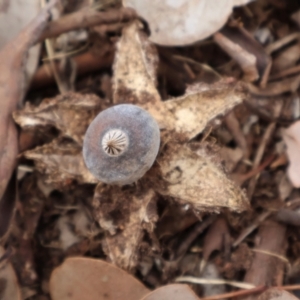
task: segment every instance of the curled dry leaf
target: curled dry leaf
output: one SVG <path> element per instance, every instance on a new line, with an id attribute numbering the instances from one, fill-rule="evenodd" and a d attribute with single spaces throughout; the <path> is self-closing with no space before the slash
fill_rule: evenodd
<path id="1" fill-rule="evenodd" d="M 96 189 L 93 203 L 94 209 L 94 214 L 100 225 L 106 231 L 106 235 L 104 243 L 104 249 L 110 258 L 112 262 L 124 269 L 134 269 L 138 260 L 138 250 L 145 230 L 152 233 L 158 218 L 156 210 L 155 192 L 151 189 L 137 189 L 133 188 L 125 190 L 116 187 L 106 186 L 100 183 Z"/>
<path id="2" fill-rule="evenodd" d="M 300 155 L 299 157 L 300 149 L 300 121 L 296 121 L 298 122 L 293 123 L 290 127 L 285 130 L 283 130 L 283 134 L 282 135 L 285 142 L 287 146 L 287 153 L 290 163 L 288 169 L 288 176 L 290 180 L 294 187 L 299 188 L 300 186 Z"/>
<path id="3" fill-rule="evenodd" d="M 155 43 L 168 46 L 175 45 L 187 45 L 206 38 L 220 29 L 226 22 L 234 7 L 248 3 L 251 0 L 220 0 L 216 1 L 202 0 L 179 0 L 173 1 L 163 0 L 149 0 L 145 1 L 133 0 L 123 0 L 123 4 L 128 7 L 134 8 L 140 16 L 144 18 L 148 22 L 151 32 L 150 40 Z"/>
<path id="4" fill-rule="evenodd" d="M 18 153 L 18 146 L 17 129 L 11 117 L 11 113 L 21 104 L 25 92 L 24 87 L 25 74 L 24 73 L 24 61 L 26 61 L 26 56 L 29 49 L 36 41 L 47 23 L 49 15 L 49 9 L 53 4 L 53 0 L 30 24 L 21 31 L 17 37 L 12 40 L 1 49 L 0 56 L 0 64 L 1 68 L 0 77 L 0 81 L 1 85 L 0 94 L 2 100 L 0 111 L 0 138 L 1 142 L 0 147 L 0 200 L 13 171 L 16 161 L 16 157 Z"/>
<path id="5" fill-rule="evenodd" d="M 7 300 L 21 300 L 21 293 L 16 274 L 12 266 L 9 262 L 7 258 L 3 257 L 6 255 L 5 251 L 1 246 L 0 249 L 0 299 Z"/>
<path id="6" fill-rule="evenodd" d="M 47 24 L 49 15 L 49 11 L 56 1 L 54 0 L 47 5 L 30 24 L 25 27 L 20 33 L 7 44 L 1 48 L 0 55 L 0 64 L 1 68 L 0 77 L 0 98 L 2 99 L 0 103 L 0 190 L 0 208 L 7 208 L 0 214 L 1 220 L 1 235 L 5 234 L 4 228 L 8 230 L 14 208 L 14 201 L 13 197 L 4 195 L 10 180 L 13 182 L 12 176 L 16 163 L 18 152 L 18 132 L 11 115 L 14 110 L 19 106 L 21 106 L 25 92 L 26 87 L 25 66 L 27 59 L 27 55 L 30 48 L 36 41 Z M 4 212 L 6 217 L 1 216 Z"/>
<path id="7" fill-rule="evenodd" d="M 171 284 L 159 288 L 147 295 L 143 298 L 140 300 L 183 300 L 181 299 L 190 300 L 199 300 L 199 299 L 189 286 L 182 284 Z"/>
<path id="8" fill-rule="evenodd" d="M 50 294 L 52 300 L 80 300 L 84 299 L 95 300 L 121 300 L 126 299 L 139 300 L 145 295 L 149 293 L 149 290 L 141 283 L 132 276 L 111 264 L 100 260 L 79 257 L 77 258 L 69 258 L 60 266 L 55 269 L 51 275 L 50 282 Z"/>
<path id="9" fill-rule="evenodd" d="M 0 26 L 1 30 L 0 35 L 0 49 L 4 46 L 20 32 L 38 13 L 40 9 L 40 0 L 35 0 L 28 2 L 28 3 L 16 0 L 11 0 L 8 5 L 2 5 L 0 13 Z M 30 48 L 28 52 L 28 57 L 26 61 L 25 74 L 26 80 L 29 81 L 33 75 L 36 69 L 38 62 L 40 50 L 40 44 Z"/>

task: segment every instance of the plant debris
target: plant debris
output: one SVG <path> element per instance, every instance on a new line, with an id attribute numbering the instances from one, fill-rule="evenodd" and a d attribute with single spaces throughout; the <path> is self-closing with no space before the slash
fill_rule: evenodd
<path id="1" fill-rule="evenodd" d="M 0 232 L 0 298 L 5 300 L 93 299 L 256 299 L 293 298 L 299 288 L 300 277 L 299 206 L 298 126 L 300 117 L 299 78 L 299 3 L 280 0 L 234 1 L 215 6 L 212 13 L 204 15 L 213 22 L 204 22 L 203 10 L 192 9 L 192 5 L 205 5 L 205 1 L 195 1 L 184 7 L 184 1 L 163 13 L 152 2 L 146 16 L 139 9 L 150 5 L 143 1 L 135 11 L 133 1 L 97 0 L 92 6 L 88 0 L 58 1 L 42 9 L 32 25 L 16 25 L 14 36 L 18 37 L 9 41 L 9 31 L 2 40 L 1 67 L 5 78 L 0 112 L 4 126 L 0 126 Z M 112 111 L 122 104 L 145 109 L 158 125 L 155 141 L 156 148 L 154 162 L 142 177 L 135 174 L 133 183 L 116 181 L 119 185 L 101 182 L 88 169 L 83 158 L 83 150 L 87 129 L 99 114 L 108 109 Z M 24 81 L 25 67 L 29 63 L 25 54 L 34 43 L 39 50 L 34 57 L 39 60 L 37 70 L 32 72 L 31 86 Z M 152 23 L 151 10 L 156 16 L 169 15 L 178 22 L 166 31 L 159 20 Z M 192 26 L 192 33 L 177 28 L 192 22 L 195 15 L 200 22 L 200 26 Z M 102 134 L 95 132 L 92 145 L 102 147 Z M 11 46 L 28 31 L 19 47 Z M 7 123 L 13 129 L 13 137 L 7 129 Z M 2 11 L 10 12 L 9 7 L 1 6 Z M 134 129 L 139 131 L 148 124 L 143 124 Z M 110 172 L 111 164 L 101 171 Z M 17 1 L 11 8 L 18 10 Z M 212 3 L 205 6 L 210 11 Z M 187 14 L 183 7 L 191 9 Z"/>

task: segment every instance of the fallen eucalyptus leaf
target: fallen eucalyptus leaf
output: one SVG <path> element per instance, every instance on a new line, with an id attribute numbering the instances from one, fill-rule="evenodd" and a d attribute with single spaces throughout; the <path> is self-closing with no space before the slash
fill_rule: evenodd
<path id="1" fill-rule="evenodd" d="M 101 260 L 87 258 L 76 257 L 66 259 L 63 264 L 58 267 L 52 272 L 50 280 L 50 294 L 52 300 L 80 300 L 84 299 L 95 300 L 121 300 L 125 299 L 138 300 L 148 293 L 149 291 L 144 285 L 126 272 L 113 265 Z"/>
<path id="2" fill-rule="evenodd" d="M 11 117 L 11 113 L 20 105 L 23 99 L 25 91 L 24 88 L 24 61 L 26 61 L 26 55 L 29 49 L 35 42 L 48 22 L 49 10 L 53 3 L 49 5 L 26 27 L 21 31 L 17 37 L 12 40 L 1 49 L 0 56 L 0 67 L 1 65 L 0 80 L 1 85 L 0 94 L 2 100 L 1 104 L 0 115 L 0 139 L 1 141 L 0 148 L 0 200 L 3 194 L 14 168 L 18 151 L 18 146 L 17 129 Z"/>
<path id="3" fill-rule="evenodd" d="M 15 167 L 19 149 L 18 140 L 18 132 L 15 124 L 11 116 L 12 113 L 17 107 L 22 105 L 23 98 L 25 94 L 26 82 L 24 67 L 29 49 L 37 40 L 48 22 L 50 8 L 57 2 L 53 0 L 39 13 L 37 17 L 33 19 L 31 23 L 26 26 L 14 39 L 1 48 L 0 55 L 0 64 L 1 68 L 0 77 L 0 97 L 2 100 L 0 103 L 0 186 L 0 201 L 4 201 L 2 198 L 13 173 Z M 11 215 L 14 208 L 10 203 L 1 203 L 1 206 L 10 207 L 11 211 L 6 214 Z"/>
<path id="4" fill-rule="evenodd" d="M 196 295 L 191 289 L 188 285 L 180 284 L 171 284 L 159 288 L 155 290 L 140 300 L 194 300 L 199 300 L 199 299 Z"/>
<path id="5" fill-rule="evenodd" d="M 144 18 L 148 22 L 151 32 L 150 40 L 154 43 L 167 46 L 184 45 L 191 44 L 206 38 L 220 29 L 226 22 L 234 7 L 246 4 L 252 0 L 218 0 L 213 1 L 207 0 L 146 0 L 142 1 L 136 0 L 123 0 L 123 4 L 127 7 L 134 8 L 140 16 Z"/>
<path id="6" fill-rule="evenodd" d="M 270 289 L 261 294 L 257 299 L 258 300 L 297 300 L 298 298 L 286 291 L 280 289 L 274 288 L 270 288 Z"/>
<path id="7" fill-rule="evenodd" d="M 1 30 L 0 35 L 0 49 L 6 45 L 9 41 L 16 37 L 19 33 L 38 13 L 40 9 L 40 0 L 34 0 L 27 3 L 22 1 L 14 0 L 10 0 L 8 5 L 5 5 L 2 0 L 0 14 L 0 26 Z M 38 44 L 29 49 L 28 53 L 28 57 L 26 61 L 26 66 L 24 72 L 25 72 L 26 84 L 29 82 L 35 71 L 38 63 L 40 51 L 40 45 Z"/>
<path id="8" fill-rule="evenodd" d="M 288 176 L 290 180 L 294 187 L 299 188 L 300 186 L 300 159 L 299 155 L 300 149 L 300 121 L 296 121 L 298 122 L 293 123 L 290 127 L 284 130 L 282 135 L 283 139 L 287 146 L 287 153 L 290 163 L 288 169 Z"/>
<path id="9" fill-rule="evenodd" d="M 11 264 L 9 263 L 8 258 L 5 258 L 5 251 L 1 246 L 0 249 L 0 260 L 1 258 L 0 265 L 0 299 L 7 300 L 21 300 L 21 293 L 16 274 Z"/>

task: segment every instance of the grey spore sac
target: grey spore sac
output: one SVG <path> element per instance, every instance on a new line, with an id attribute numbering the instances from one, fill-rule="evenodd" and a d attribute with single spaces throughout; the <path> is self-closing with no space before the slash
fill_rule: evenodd
<path id="1" fill-rule="evenodd" d="M 120 104 L 107 109 L 99 113 L 89 126 L 84 139 L 83 150 L 83 155 L 86 166 L 94 176 L 104 183 L 122 185 L 133 183 L 139 179 L 150 169 L 154 162 L 158 153 L 160 142 L 160 132 L 158 124 L 152 116 L 145 110 L 137 106 L 130 104 Z"/>

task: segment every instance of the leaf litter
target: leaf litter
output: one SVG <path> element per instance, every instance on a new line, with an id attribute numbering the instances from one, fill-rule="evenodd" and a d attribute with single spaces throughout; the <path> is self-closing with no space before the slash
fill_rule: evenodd
<path id="1" fill-rule="evenodd" d="M 198 299 L 198 295 L 208 299 L 229 289 L 233 295 L 245 295 L 249 300 L 253 293 L 264 291 L 258 284 L 278 286 L 289 280 L 289 275 L 283 276 L 285 268 L 289 266 L 297 273 L 297 261 L 287 265 L 297 256 L 297 234 L 277 222 L 288 222 L 283 215 L 287 211 L 293 214 L 293 226 L 297 226 L 297 190 L 290 188 L 282 195 L 282 187 L 277 186 L 280 173 L 287 162 L 281 159 L 283 154 L 273 150 L 275 141 L 281 138 L 278 130 L 298 117 L 293 107 L 297 107 L 297 82 L 290 84 L 287 77 L 275 84 L 273 74 L 279 77 L 282 69 L 295 67 L 296 58 L 286 65 L 278 57 L 272 70 L 270 63 L 273 58 L 272 47 L 286 55 L 296 50 L 282 48 L 266 38 L 268 46 L 264 47 L 260 30 L 256 37 L 259 42 L 249 37 L 251 27 L 247 22 L 240 32 L 231 21 L 225 26 L 233 28 L 217 33 L 225 35 L 232 48 L 229 53 L 232 62 L 222 65 L 227 59 L 222 55 L 213 57 L 208 50 L 202 58 L 197 57 L 203 47 L 211 47 L 210 43 L 179 49 L 163 49 L 150 43 L 144 23 L 138 20 L 130 21 L 136 15 L 129 11 L 128 22 L 114 28 L 118 38 L 112 76 L 107 88 L 101 83 L 101 90 L 92 80 L 80 79 L 77 83 L 78 92 L 69 91 L 60 95 L 52 91 L 52 97 L 43 96 L 37 101 L 28 101 L 23 109 L 13 111 L 14 120 L 21 128 L 21 136 L 28 139 L 24 152 L 19 154 L 18 178 L 22 192 L 17 204 L 15 217 L 9 220 L 9 229 L 3 244 L 18 274 L 23 298 L 42 297 L 57 299 L 80 299 L 89 293 L 91 299 L 99 299 L 99 291 L 105 298 L 118 299 L 114 293 L 124 296 L 127 292 L 134 298 L 132 290 L 142 290 L 137 299 L 167 298 L 182 292 L 185 298 Z M 119 103 L 131 103 L 146 109 L 158 122 L 161 132 L 161 146 L 155 163 L 145 176 L 130 186 L 110 186 L 98 182 L 85 166 L 82 156 L 82 142 L 87 127 L 100 111 Z M 256 15 L 259 26 L 264 27 L 264 4 L 258 1 L 246 7 Z M 207 66 L 213 66 L 214 80 L 195 61 L 204 59 Z M 235 291 L 230 284 L 244 288 L 242 273 L 246 274 L 244 280 L 254 288 L 247 291 Z M 171 91 L 181 77 L 187 87 L 179 93 Z M 116 39 L 108 34 L 101 42 L 109 48 Z M 190 286 L 168 284 L 176 281 L 176 275 L 188 282 Z M 248 69 L 243 63 L 248 54 L 255 58 Z M 274 106 L 267 97 L 283 96 L 287 104 L 282 105 L 283 99 L 276 99 Z M 232 13 L 247 19 L 247 12 L 239 9 Z M 91 280 L 78 285 L 84 271 Z M 104 270 L 103 285 L 95 284 L 94 278 L 99 278 Z M 224 50 L 213 48 L 220 53 L 227 50 L 219 39 L 218 44 Z M 106 279 L 113 266 L 112 284 Z M 286 240 L 287 233 L 294 241 L 294 247 Z M 212 266 L 215 271 L 213 278 L 206 266 Z M 191 55 L 194 59 L 175 59 L 179 53 L 181 58 Z M 280 7 L 279 1 L 273 1 L 274 9 Z M 111 33 L 113 23 L 103 30 Z M 222 214 L 219 222 L 214 217 L 215 213 Z M 139 278 L 144 284 L 134 280 L 130 273 Z M 144 286 L 158 289 L 148 295 L 149 289 Z M 182 267 L 184 261 L 195 267 Z M 104 81 L 103 73 L 95 82 Z M 297 164 L 291 157 L 290 168 Z M 164 53 L 170 53 L 166 64 Z M 125 284 L 116 289 L 116 282 Z M 122 282 L 117 280 L 119 274 L 123 276 Z M 16 250 L 10 255 L 10 247 Z M 265 265 L 265 273 L 261 269 L 261 265 Z M 131 281 L 134 287 L 128 291 Z M 198 283 L 206 285 L 202 290 Z M 219 283 L 220 289 L 212 288 Z M 35 136 L 43 138 L 32 141 Z M 79 256 L 72 260 L 68 256 Z M 98 258 L 93 260 L 82 256 Z M 26 273 L 24 267 L 30 266 Z"/>

